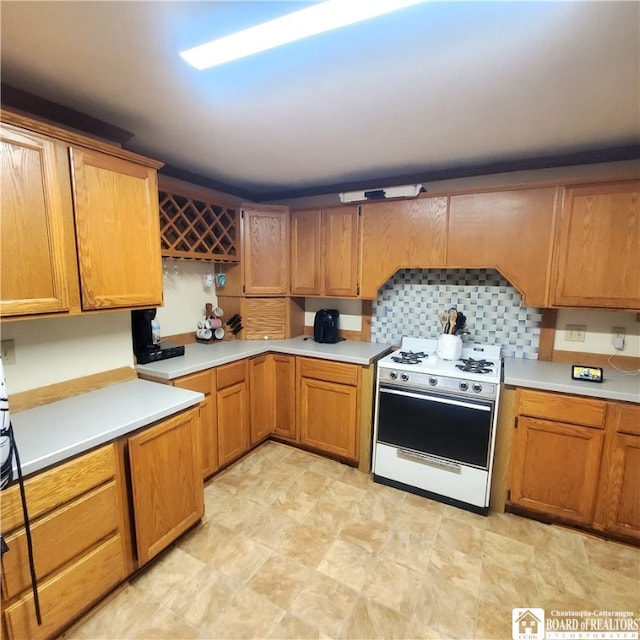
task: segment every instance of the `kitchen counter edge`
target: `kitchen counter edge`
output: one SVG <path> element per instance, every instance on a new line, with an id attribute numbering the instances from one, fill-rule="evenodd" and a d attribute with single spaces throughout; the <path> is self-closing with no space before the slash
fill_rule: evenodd
<path id="1" fill-rule="evenodd" d="M 194 343 L 185 345 L 185 355 L 170 359 L 143 365 L 136 365 L 135 369 L 140 376 L 169 380 L 226 364 L 249 357 L 258 356 L 268 352 L 296 356 L 303 356 L 367 366 L 389 352 L 393 345 L 346 340 L 333 344 L 317 344 L 310 338 L 306 340 L 302 335 L 295 338 L 280 340 L 238 340 L 207 344 Z"/>
<path id="2" fill-rule="evenodd" d="M 636 403 L 640 403 L 640 376 L 622 372 L 610 367 L 604 368 L 603 382 L 599 383 L 571 380 L 571 364 L 508 357 L 504 359 L 504 383 L 511 386 L 522 387 L 569 394 L 587 396 L 601 399 Z"/>
<path id="3" fill-rule="evenodd" d="M 19 412 L 10 414 L 20 457 L 22 472 L 25 477 L 72 458 L 187 409 L 198 405 L 204 398 L 203 394 L 139 379 L 135 379 Z M 14 460 L 14 479 L 17 477 Z"/>

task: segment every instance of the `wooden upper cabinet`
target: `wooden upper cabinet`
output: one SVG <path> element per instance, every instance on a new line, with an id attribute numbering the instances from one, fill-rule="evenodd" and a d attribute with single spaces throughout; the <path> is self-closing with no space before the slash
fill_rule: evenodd
<path id="1" fill-rule="evenodd" d="M 152 306 L 162 305 L 162 267 L 161 262 L 157 179 L 155 170 L 123 159 L 109 156 L 99 152 L 74 147 L 71 152 L 76 234 L 83 309 Z"/>
<path id="2" fill-rule="evenodd" d="M 67 311 L 69 307 L 65 253 L 63 198 L 60 191 L 60 179 L 56 162 L 56 141 L 2 124 L 1 133 L 0 163 L 1 195 L 0 221 L 2 229 L 0 239 L 0 314 L 5 315 L 23 315 Z"/>
<path id="3" fill-rule="evenodd" d="M 322 217 L 320 209 L 292 211 L 291 216 L 291 280 L 290 293 L 296 295 L 321 295 L 322 291 Z"/>
<path id="4" fill-rule="evenodd" d="M 358 295 L 359 214 L 357 205 L 322 209 L 299 210 L 291 213 L 291 295 L 316 295 L 332 297 L 354 297 Z"/>
<path id="5" fill-rule="evenodd" d="M 524 302 L 529 306 L 546 306 L 553 237 L 554 217 L 557 188 L 545 188 L 512 190 L 473 194 L 453 195 L 450 201 L 447 258 L 447 266 L 454 268 L 495 268 L 523 294 Z"/>
<path id="6" fill-rule="evenodd" d="M 375 299 L 379 288 L 398 270 L 404 268 L 424 268 L 445 267 L 446 257 L 448 196 L 399 201 L 388 201 L 361 205 L 361 265 L 360 288 L 361 297 Z"/>
<path id="7" fill-rule="evenodd" d="M 640 199 L 640 181 L 624 181 L 572 187 L 564 189 L 561 215 L 554 255 L 554 285 L 551 298 L 552 305 L 562 306 L 640 309 Z"/>
<path id="8" fill-rule="evenodd" d="M 358 282 L 359 214 L 358 207 L 351 206 L 324 209 L 322 213 L 322 219 L 324 231 L 324 243 L 322 255 L 324 259 L 323 278 L 323 296 L 353 297 L 358 295 Z"/>
<path id="9" fill-rule="evenodd" d="M 162 305 L 162 275 L 158 210 L 157 170 L 163 164 L 95 139 L 11 112 L 2 111 L 2 140 L 0 149 L 2 204 L 0 312 L 3 317 L 34 317 L 52 313 L 79 314 L 84 311 Z"/>
<path id="10" fill-rule="evenodd" d="M 264 206 L 257 208 L 244 207 L 242 211 L 243 227 L 243 256 L 244 290 L 246 294 L 269 295 L 280 295 L 288 293 L 289 285 L 289 207 L 276 207 Z"/>

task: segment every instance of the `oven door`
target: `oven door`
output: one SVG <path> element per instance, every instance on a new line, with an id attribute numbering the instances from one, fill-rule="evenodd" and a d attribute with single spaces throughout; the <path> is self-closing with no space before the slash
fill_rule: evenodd
<path id="1" fill-rule="evenodd" d="M 483 469 L 488 470 L 495 401 L 485 400 L 436 393 L 420 390 L 409 390 L 388 385 L 380 385 L 378 403 L 377 441 L 397 448 L 420 453 Z"/>

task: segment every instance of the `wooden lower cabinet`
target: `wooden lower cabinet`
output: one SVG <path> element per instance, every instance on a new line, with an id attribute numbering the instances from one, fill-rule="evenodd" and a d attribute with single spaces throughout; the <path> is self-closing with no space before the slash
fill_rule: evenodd
<path id="1" fill-rule="evenodd" d="M 607 481 L 602 503 L 604 516 L 602 522 L 604 530 L 626 536 L 630 536 L 640 540 L 640 436 L 624 434 L 614 434 L 610 451 Z"/>
<path id="2" fill-rule="evenodd" d="M 217 383 L 216 402 L 218 432 L 219 464 L 223 466 L 242 456 L 250 447 L 250 417 L 249 394 L 249 379 L 247 369 L 247 359 L 216 368 Z"/>
<path id="3" fill-rule="evenodd" d="M 155 556 L 189 528 L 201 519 L 204 512 L 204 502 L 198 434 L 198 409 L 190 409 L 149 428 L 128 440 L 138 561 L 141 566 Z"/>
<path id="4" fill-rule="evenodd" d="M 31 587 L 25 531 L 23 524 L 19 487 L 15 485 L 2 494 L 2 533 L 10 550 L 2 556 L 2 608 L 8 639 L 36 639 L 52 637 L 129 575 L 133 569 L 129 517 L 122 450 L 112 443 L 26 480 L 25 487 L 30 519 L 42 623 L 37 625 Z"/>
<path id="5" fill-rule="evenodd" d="M 599 429 L 520 416 L 515 437 L 514 473 L 511 489 L 511 501 L 519 506 L 581 524 L 588 523 L 592 518 L 604 433 Z"/>
<path id="6" fill-rule="evenodd" d="M 616 402 L 556 393 L 519 389 L 517 393 L 515 427 L 511 447 L 511 472 L 508 502 L 510 507 L 551 520 L 571 523 L 622 539 L 640 541 L 640 404 Z"/>
<path id="7" fill-rule="evenodd" d="M 215 384 L 215 370 L 211 369 L 182 377 L 174 381 L 174 386 L 203 393 L 206 397 L 200 404 L 200 417 L 199 428 L 203 478 L 207 478 L 218 470 L 218 445 Z"/>
<path id="8" fill-rule="evenodd" d="M 268 355 L 262 355 L 249 360 L 250 400 L 250 444 L 253 445 L 265 439 L 271 434 L 275 420 L 275 394 L 274 381 L 272 373 L 272 358 Z"/>
<path id="9" fill-rule="evenodd" d="M 360 368 L 356 365 L 304 358 L 298 358 L 298 408 L 297 412 L 301 443 L 323 452 L 356 462 L 358 461 L 359 408 L 358 395 Z"/>
<path id="10" fill-rule="evenodd" d="M 249 363 L 250 381 L 251 433 L 250 444 L 254 445 L 272 435 L 294 442 L 298 441 L 295 417 L 295 357 L 279 354 L 267 354 L 251 359 Z"/>
<path id="11" fill-rule="evenodd" d="M 602 476 L 599 492 L 601 497 L 597 513 L 595 527 L 601 530 L 640 541 L 640 404 L 620 403 L 608 403 L 608 416 L 607 425 L 610 430 L 608 444 L 604 458 L 603 469 L 607 470 Z"/>
<path id="12" fill-rule="evenodd" d="M 273 435 L 295 442 L 299 442 L 299 433 L 296 422 L 296 412 L 295 357 L 281 354 L 272 354 L 273 367 L 272 371 L 275 388 L 274 393 L 274 414 Z"/>

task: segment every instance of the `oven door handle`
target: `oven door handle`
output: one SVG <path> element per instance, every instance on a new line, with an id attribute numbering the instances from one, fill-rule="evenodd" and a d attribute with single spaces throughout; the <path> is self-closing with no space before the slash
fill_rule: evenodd
<path id="1" fill-rule="evenodd" d="M 444 404 L 452 405 L 462 407 L 469 408 L 482 411 L 491 412 L 492 407 L 483 404 L 469 403 L 457 400 L 447 397 L 442 397 L 430 394 L 421 394 L 380 387 L 380 393 L 386 393 L 405 397 L 409 397 L 421 400 L 425 400 L 437 402 Z"/>

